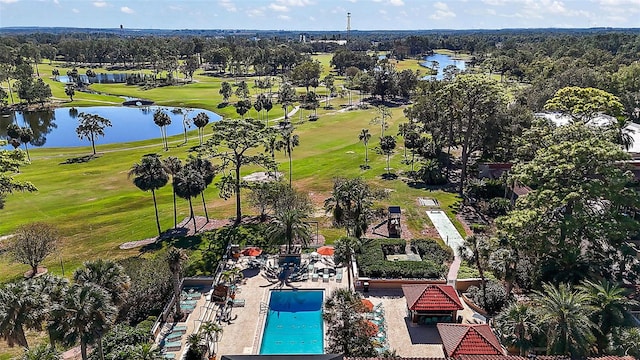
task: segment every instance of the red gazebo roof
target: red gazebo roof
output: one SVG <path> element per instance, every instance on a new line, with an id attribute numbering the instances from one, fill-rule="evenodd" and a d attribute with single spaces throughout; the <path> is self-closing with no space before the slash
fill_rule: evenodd
<path id="1" fill-rule="evenodd" d="M 415 311 L 451 311 L 464 309 L 455 290 L 452 286 L 441 284 L 410 284 L 401 286 L 409 309 Z"/>
<path id="2" fill-rule="evenodd" d="M 440 323 L 436 325 L 442 341 L 445 354 L 449 357 L 456 357 L 462 355 L 504 355 L 503 350 L 498 340 L 488 324 L 456 324 Z"/>

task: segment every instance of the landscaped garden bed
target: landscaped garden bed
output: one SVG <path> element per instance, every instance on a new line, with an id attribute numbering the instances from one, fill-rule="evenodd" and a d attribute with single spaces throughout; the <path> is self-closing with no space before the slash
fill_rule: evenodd
<path id="1" fill-rule="evenodd" d="M 431 239 L 417 239 L 411 241 L 411 248 L 421 256 L 422 261 L 387 261 L 387 255 L 405 254 L 406 240 L 400 239 L 365 239 L 361 248 L 356 255 L 360 276 L 372 278 L 417 279 L 440 279 L 444 278 L 448 269 L 447 263 L 454 259 L 451 249 L 445 247 L 435 240 Z"/>

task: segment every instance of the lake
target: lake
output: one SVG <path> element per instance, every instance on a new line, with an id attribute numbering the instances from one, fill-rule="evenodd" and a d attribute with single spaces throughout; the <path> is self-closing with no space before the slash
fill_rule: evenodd
<path id="1" fill-rule="evenodd" d="M 456 60 L 448 55 L 435 53 L 435 54 L 425 57 L 424 61 L 420 63 L 420 65 L 429 68 L 433 68 L 433 63 L 435 60 L 438 64 L 437 71 L 437 75 L 428 75 L 422 78 L 424 80 L 434 79 L 438 80 L 442 80 L 444 75 L 444 70 L 447 66 L 452 65 L 456 66 L 461 71 L 466 69 L 466 62 L 462 60 Z"/>
<path id="2" fill-rule="evenodd" d="M 177 113 L 181 108 L 150 106 L 147 107 L 95 107 L 73 108 L 59 108 L 47 111 L 33 111 L 15 112 L 0 115 L 0 138 L 7 139 L 6 130 L 8 125 L 13 122 L 22 127 L 28 126 L 34 131 L 34 138 L 29 144 L 34 147 L 67 147 L 90 146 L 90 141 L 79 139 L 76 133 L 78 122 L 77 115 L 82 112 L 99 115 L 110 120 L 113 125 L 104 130 L 105 136 L 96 138 L 95 145 L 137 141 L 161 137 L 159 127 L 153 122 L 153 115 L 157 108 L 162 108 L 171 118 L 172 122 L 166 129 L 169 136 L 183 133 L 183 114 Z M 189 108 L 188 120 L 192 119 L 200 112 L 205 112 L 209 117 L 211 122 L 220 120 L 220 116 L 208 110 Z M 189 130 L 197 129 L 190 120 Z M 7 145 L 8 150 L 13 146 Z"/>
<path id="3" fill-rule="evenodd" d="M 89 77 L 84 74 L 79 75 L 81 81 L 86 84 L 103 83 L 109 84 L 118 83 L 126 83 L 128 78 L 133 76 L 140 77 L 144 77 L 144 74 L 120 73 L 100 73 L 93 77 Z M 67 83 L 71 82 L 69 76 L 65 75 L 54 76 L 54 79 L 62 83 Z"/>

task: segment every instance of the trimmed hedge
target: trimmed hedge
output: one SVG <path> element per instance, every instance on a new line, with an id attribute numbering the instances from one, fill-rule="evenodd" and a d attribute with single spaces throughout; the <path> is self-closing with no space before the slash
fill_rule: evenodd
<path id="1" fill-rule="evenodd" d="M 395 254 L 405 254 L 406 241 L 402 239 L 363 239 L 361 249 L 356 255 L 358 265 L 360 274 L 365 277 L 376 278 L 390 278 L 399 279 L 403 278 L 416 279 L 443 279 L 448 269 L 443 260 L 448 258 L 448 254 L 453 258 L 452 252 L 447 253 L 435 240 L 427 239 L 413 240 L 411 245 L 415 246 L 423 259 L 422 261 L 390 261 L 386 260 L 386 255 Z"/>

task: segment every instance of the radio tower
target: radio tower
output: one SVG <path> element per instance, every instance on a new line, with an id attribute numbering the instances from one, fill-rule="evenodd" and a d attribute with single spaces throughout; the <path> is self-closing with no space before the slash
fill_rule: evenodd
<path id="1" fill-rule="evenodd" d="M 347 33 L 347 41 L 349 40 L 351 28 L 350 21 L 351 17 L 351 13 L 349 11 L 347 14 L 347 29 L 346 27 Z"/>

